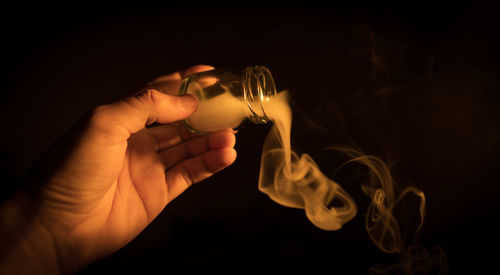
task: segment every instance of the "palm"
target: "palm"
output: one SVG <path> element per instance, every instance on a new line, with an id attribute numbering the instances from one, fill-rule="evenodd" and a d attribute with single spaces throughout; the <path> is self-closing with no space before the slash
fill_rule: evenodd
<path id="1" fill-rule="evenodd" d="M 128 141 L 128 145 L 121 169 L 109 190 L 101 200 L 109 203 L 101 204 L 95 211 L 101 213 L 107 213 L 107 219 L 102 221 L 101 225 L 95 225 L 103 230 L 95 230 L 101 234 L 99 243 L 108 242 L 125 243 L 129 241 L 134 237 L 154 219 L 169 201 L 168 191 L 168 187 L 165 181 L 165 169 L 159 158 L 153 142 L 152 137 L 144 131 L 135 135 Z"/>
<path id="2" fill-rule="evenodd" d="M 127 140 L 126 144 L 118 145 L 109 151 L 98 149 L 92 150 L 101 155 L 110 155 L 115 157 L 92 167 L 94 174 L 88 181 L 97 178 L 110 179 L 111 184 L 104 190 L 91 190 L 95 195 L 89 201 L 79 199 L 75 203 L 83 206 L 96 205 L 92 210 L 74 222 L 73 232 L 78 232 L 79 238 L 83 240 L 95 240 L 94 244 L 87 241 L 83 243 L 96 255 L 105 255 L 124 245 L 135 237 L 139 233 L 159 214 L 166 204 L 183 192 L 191 184 L 209 176 L 229 164 L 227 159 L 232 157 L 228 149 L 234 146 L 234 134 L 230 131 L 224 131 L 202 136 L 189 133 L 185 127 L 164 125 L 148 129 L 144 129 L 133 135 Z M 82 185 L 76 198 L 83 198 L 82 194 L 89 192 L 87 185 Z M 191 178 L 187 179 L 184 171 L 189 171 Z M 118 152 L 125 149 L 125 154 Z M 105 182 L 97 186 L 105 186 Z"/>

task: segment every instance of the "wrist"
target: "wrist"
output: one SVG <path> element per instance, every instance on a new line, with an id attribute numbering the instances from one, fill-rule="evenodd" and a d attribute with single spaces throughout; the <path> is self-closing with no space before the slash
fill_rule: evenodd
<path id="1" fill-rule="evenodd" d="M 44 225 L 37 216 L 28 199 L 22 195 L 17 195 L 16 197 L 4 202 L 0 206 L 0 217 L 2 226 L 0 230 L 0 241 L 3 247 L 0 253 L 0 273 L 13 274 L 62 274 L 58 252 L 57 243 L 53 235 Z"/>

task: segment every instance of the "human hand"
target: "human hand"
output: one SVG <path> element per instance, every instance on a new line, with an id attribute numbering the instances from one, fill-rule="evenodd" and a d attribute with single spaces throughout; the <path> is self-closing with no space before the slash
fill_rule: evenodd
<path id="1" fill-rule="evenodd" d="M 121 248 L 139 234 L 162 210 L 166 205 L 193 184 L 210 176 L 233 163 L 236 157 L 234 132 L 230 129 L 201 136 L 189 132 L 182 123 L 172 123 L 188 117 L 196 110 L 197 102 L 193 96 L 174 96 L 177 92 L 182 78 L 190 73 L 211 69 L 207 66 L 196 66 L 183 73 L 176 73 L 162 77 L 148 84 L 149 88 L 134 96 L 129 97 L 114 103 L 97 107 L 54 146 L 31 173 L 29 180 L 36 183 L 34 191 L 23 200 L 24 208 L 35 212 L 31 215 L 53 240 L 57 261 L 62 272 L 74 271 Z M 145 127 L 154 123 L 159 125 L 152 127 Z"/>

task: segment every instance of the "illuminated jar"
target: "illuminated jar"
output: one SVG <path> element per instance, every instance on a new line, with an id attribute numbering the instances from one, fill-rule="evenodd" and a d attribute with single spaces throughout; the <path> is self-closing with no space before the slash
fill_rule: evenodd
<path id="1" fill-rule="evenodd" d="M 187 127 L 194 132 L 199 133 L 206 133 L 229 128 L 238 128 L 244 121 L 248 121 L 258 124 L 266 123 L 270 120 L 266 115 L 265 107 L 270 98 L 277 95 L 275 84 L 272 76 L 269 70 L 263 66 L 248 67 L 243 70 L 227 69 L 217 69 L 193 74 L 184 79 L 181 84 L 179 94 L 192 94 L 198 99 L 198 107 L 194 114 L 185 120 Z"/>

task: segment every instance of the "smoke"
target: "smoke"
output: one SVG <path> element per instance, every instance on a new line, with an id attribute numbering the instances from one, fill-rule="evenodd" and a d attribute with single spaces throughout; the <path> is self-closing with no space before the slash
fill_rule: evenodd
<path id="1" fill-rule="evenodd" d="M 341 186 L 324 175 L 320 170 L 315 162 L 308 154 L 304 154 L 299 157 L 294 151 L 287 151 L 282 148 L 277 147 L 273 147 L 273 143 L 279 134 L 275 126 L 269 134 L 265 144 L 264 151 L 262 157 L 259 184 L 259 190 L 268 195 L 271 199 L 280 204 L 288 207 L 304 209 L 307 217 L 316 227 L 326 230 L 337 230 L 356 215 L 357 209 L 353 199 L 349 195 Z M 335 201 L 335 206 L 330 206 Z"/>
<path id="2" fill-rule="evenodd" d="M 267 195 L 275 202 L 287 207 L 303 209 L 308 219 L 317 227 L 326 230 L 338 230 L 346 223 L 355 217 L 357 209 L 354 199 L 344 190 L 340 184 L 323 174 L 311 156 L 307 154 L 299 155 L 291 150 L 291 135 L 292 114 L 285 91 L 267 103 L 265 107 L 266 114 L 273 120 L 274 124 L 265 140 L 261 162 L 259 181 L 259 190 Z M 419 198 L 418 217 L 419 221 L 415 235 L 420 229 L 424 220 L 425 204 L 425 194 L 413 185 L 398 191 L 389 169 L 383 160 L 375 156 L 365 155 L 358 149 L 351 146 L 336 146 L 327 149 L 337 151 L 348 157 L 348 160 L 337 168 L 336 173 L 348 165 L 360 164 L 366 168 L 368 180 L 361 185 L 361 190 L 371 199 L 366 215 L 365 225 L 367 233 L 378 248 L 387 253 L 397 253 L 403 250 L 404 244 L 399 225 L 394 214 L 394 210 L 404 197 L 411 194 Z"/>
<path id="3" fill-rule="evenodd" d="M 377 265 L 372 267 L 368 270 L 368 274 L 448 274 L 448 263 L 446 253 L 442 247 L 434 247 L 429 250 L 421 246 L 410 246 L 399 255 L 395 264 L 389 265 Z"/>
<path id="4" fill-rule="evenodd" d="M 324 175 L 310 156 L 306 154 L 299 156 L 291 150 L 290 134 L 291 130 L 292 114 L 287 101 L 287 92 L 281 92 L 277 99 L 271 102 L 265 108 L 267 115 L 274 120 L 274 124 L 265 141 L 263 150 L 259 180 L 259 190 L 268 195 L 271 199 L 280 204 L 288 207 L 304 209 L 307 217 L 316 226 L 325 230 L 338 230 L 344 224 L 355 216 L 357 211 L 354 201 L 341 186 Z M 336 206 L 330 206 L 333 201 L 337 201 Z"/>
<path id="5" fill-rule="evenodd" d="M 337 171 L 343 167 L 352 163 L 357 163 L 362 165 L 368 169 L 368 182 L 360 186 L 363 191 L 369 198 L 371 202 L 366 213 L 365 226 L 367 232 L 372 241 L 376 244 L 378 248 L 387 253 L 396 253 L 401 252 L 404 247 L 400 228 L 394 214 L 395 209 L 405 196 L 412 194 L 416 196 L 419 200 L 419 205 L 418 209 L 420 221 L 415 231 L 415 236 L 417 235 L 423 224 L 425 213 L 425 196 L 423 192 L 414 186 L 408 186 L 398 193 L 396 183 L 392 177 L 389 168 L 385 162 L 376 156 L 364 155 L 358 149 L 345 146 L 330 147 L 330 149 L 338 151 L 346 155 L 350 160 L 344 163 Z"/>

